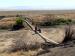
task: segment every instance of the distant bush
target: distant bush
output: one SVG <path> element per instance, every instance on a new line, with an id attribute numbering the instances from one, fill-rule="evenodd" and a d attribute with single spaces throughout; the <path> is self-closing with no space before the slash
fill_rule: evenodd
<path id="1" fill-rule="evenodd" d="M 23 24 L 23 20 L 21 18 L 17 18 L 16 21 L 15 25 L 13 26 L 13 30 L 17 30 L 24 27 Z"/>
<path id="2" fill-rule="evenodd" d="M 0 16 L 0 19 L 2 19 L 6 16 Z"/>
<path id="3" fill-rule="evenodd" d="M 40 23 L 41 26 L 51 26 L 60 25 L 73 24 L 75 23 L 75 22 L 74 22 L 70 19 L 65 19 L 59 18 L 61 19 L 52 19 L 43 23 Z"/>

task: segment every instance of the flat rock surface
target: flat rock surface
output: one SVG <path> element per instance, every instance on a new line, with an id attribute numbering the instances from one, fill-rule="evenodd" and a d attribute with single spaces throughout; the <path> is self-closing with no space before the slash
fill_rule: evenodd
<path id="1" fill-rule="evenodd" d="M 42 33 L 44 36 L 57 42 L 60 43 L 64 40 L 65 34 L 65 30 L 60 28 L 50 28 L 46 29 L 42 29 L 42 32 L 44 33 Z"/>

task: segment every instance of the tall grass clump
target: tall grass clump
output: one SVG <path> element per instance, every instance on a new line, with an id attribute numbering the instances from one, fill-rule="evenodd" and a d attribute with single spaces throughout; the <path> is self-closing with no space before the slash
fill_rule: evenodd
<path id="1" fill-rule="evenodd" d="M 68 26 L 65 30 L 65 37 L 63 41 L 63 42 L 67 42 L 73 40 L 74 35 L 75 33 L 73 29 L 72 30 L 71 26 Z"/>

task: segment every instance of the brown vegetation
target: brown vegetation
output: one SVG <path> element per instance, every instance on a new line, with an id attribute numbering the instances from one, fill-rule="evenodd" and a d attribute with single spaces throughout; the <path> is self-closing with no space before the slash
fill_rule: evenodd
<path id="1" fill-rule="evenodd" d="M 10 29 L 16 22 L 16 17 L 6 17 L 8 18 L 4 18 L 0 20 L 0 28 L 3 29 Z"/>

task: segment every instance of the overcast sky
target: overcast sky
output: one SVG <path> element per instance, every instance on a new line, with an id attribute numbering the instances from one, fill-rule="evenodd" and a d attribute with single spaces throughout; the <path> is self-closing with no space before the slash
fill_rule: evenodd
<path id="1" fill-rule="evenodd" d="M 75 9 L 75 0 L 0 0 L 0 9 L 3 9 L 3 8 L 9 8 L 11 9 L 18 6 L 21 7 L 21 8 L 25 6 L 26 8 L 29 8 L 29 9 L 43 9 L 43 10 L 46 9 L 47 10 L 47 9 L 50 9 L 51 10 L 53 9 L 54 10 L 54 9 Z M 22 6 L 22 7 L 21 6 Z"/>

